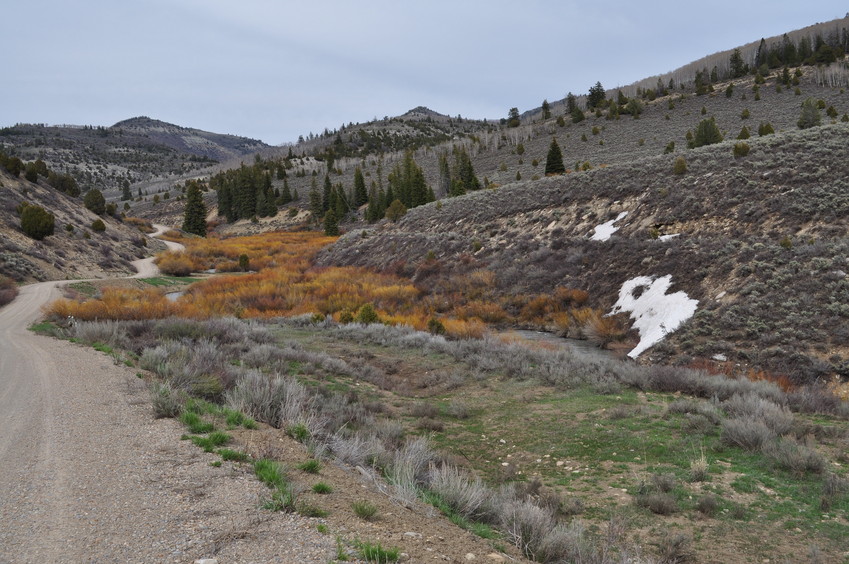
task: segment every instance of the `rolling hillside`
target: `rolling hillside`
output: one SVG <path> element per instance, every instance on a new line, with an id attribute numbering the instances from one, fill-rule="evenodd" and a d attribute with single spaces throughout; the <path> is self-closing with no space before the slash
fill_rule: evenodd
<path id="1" fill-rule="evenodd" d="M 833 373 L 849 375 L 849 334 L 840 328 L 847 326 L 849 296 L 847 224 L 849 205 L 847 178 L 849 126 L 843 123 L 749 140 L 749 156 L 734 158 L 731 141 L 683 152 L 689 170 L 683 175 L 673 174 L 673 154 L 530 182 L 520 182 L 412 209 L 398 222 L 352 230 L 321 257 L 321 264 L 353 264 L 393 270 L 421 279 L 421 272 L 435 269 L 426 259 L 430 252 L 440 262 L 442 272 L 461 273 L 470 263 L 495 271 L 498 289 L 504 293 L 552 292 L 558 285 L 588 290 L 594 305 L 609 309 L 614 305 L 625 282 L 639 276 L 657 278 L 672 275 L 672 292 L 683 291 L 699 303 L 695 317 L 668 341 L 645 354 L 650 359 L 688 363 L 694 357 L 725 359 L 729 363 L 763 367 L 808 383 Z M 616 219 L 617 231 L 606 241 L 593 240 L 596 227 Z"/>
<path id="2" fill-rule="evenodd" d="M 158 190 L 159 183 L 169 187 L 179 178 L 198 175 L 220 162 L 241 158 L 269 147 L 259 141 L 231 135 L 219 134 L 178 126 L 146 117 L 137 117 L 119 122 L 110 127 L 80 126 L 49 126 L 42 124 L 20 124 L 0 129 L 0 149 L 25 161 L 31 161 L 40 158 L 54 171 L 73 174 L 83 191 L 93 187 L 100 190 L 111 200 L 119 200 L 125 182 L 130 184 L 133 198 Z"/>

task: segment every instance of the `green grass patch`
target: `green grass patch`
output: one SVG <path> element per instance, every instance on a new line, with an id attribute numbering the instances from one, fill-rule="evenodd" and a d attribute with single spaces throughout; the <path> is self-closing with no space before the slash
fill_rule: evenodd
<path id="1" fill-rule="evenodd" d="M 303 443 L 308 439 L 310 435 L 309 431 L 305 425 L 300 423 L 291 426 L 287 428 L 287 434 L 291 437 L 299 442 Z"/>
<path id="2" fill-rule="evenodd" d="M 190 433 L 197 434 L 202 434 L 212 432 L 215 428 L 214 424 L 203 420 L 200 415 L 193 411 L 184 410 L 180 417 L 180 421 L 186 426 Z"/>
<path id="3" fill-rule="evenodd" d="M 397 562 L 400 557 L 400 551 L 397 547 L 389 548 L 385 548 L 379 543 L 373 543 L 366 541 L 356 541 L 355 544 L 361 557 L 369 563 L 380 564 L 384 564 Z"/>
<path id="4" fill-rule="evenodd" d="M 220 431 L 213 431 L 207 436 L 191 436 L 190 440 L 197 446 L 204 449 L 205 452 L 214 452 L 215 448 L 226 444 L 231 439 L 230 435 Z"/>
<path id="5" fill-rule="evenodd" d="M 324 482 L 318 482 L 312 486 L 312 492 L 319 494 L 328 494 L 332 493 L 333 489 L 330 485 Z"/>
<path id="6" fill-rule="evenodd" d="M 375 505 L 365 500 L 360 500 L 352 503 L 352 508 L 356 516 L 366 521 L 374 520 L 377 517 L 378 509 Z"/>
<path id="7" fill-rule="evenodd" d="M 67 338 L 62 328 L 51 322 L 43 321 L 44 322 L 35 323 L 29 326 L 29 330 L 37 334 L 57 338 Z"/>
<path id="8" fill-rule="evenodd" d="M 255 474 L 260 481 L 270 487 L 275 488 L 279 488 L 287 483 L 284 469 L 278 462 L 268 459 L 255 460 L 253 465 Z"/>
<path id="9" fill-rule="evenodd" d="M 297 468 L 302 471 L 307 473 L 314 474 L 318 474 L 321 469 L 321 463 L 315 459 L 311 459 L 298 465 Z"/>
<path id="10" fill-rule="evenodd" d="M 310 504 L 304 503 L 298 504 L 296 509 L 297 513 L 306 517 L 317 518 L 324 518 L 328 516 L 329 512 L 316 506 Z"/>
<path id="11" fill-rule="evenodd" d="M 274 511 L 284 511 L 291 512 L 296 510 L 296 495 L 289 484 L 276 488 L 272 493 L 271 498 L 262 504 L 262 508 Z"/>
<path id="12" fill-rule="evenodd" d="M 161 276 L 139 279 L 145 283 L 157 287 L 167 287 L 188 284 L 202 279 L 201 278 L 189 277 Z"/>
<path id="13" fill-rule="evenodd" d="M 499 533 L 489 525 L 471 520 L 456 512 L 440 495 L 430 491 L 420 491 L 420 498 L 425 502 L 439 509 L 454 524 L 482 538 L 489 539 L 495 539 L 500 538 Z"/>
<path id="14" fill-rule="evenodd" d="M 68 289 L 69 288 L 82 295 L 82 296 L 90 298 L 96 295 L 99 291 L 92 283 L 88 282 L 76 282 L 74 283 L 68 284 Z"/>
<path id="15" fill-rule="evenodd" d="M 216 452 L 222 457 L 222 460 L 229 461 L 242 462 L 246 462 L 250 460 L 250 457 L 246 453 L 229 449 L 220 449 Z"/>

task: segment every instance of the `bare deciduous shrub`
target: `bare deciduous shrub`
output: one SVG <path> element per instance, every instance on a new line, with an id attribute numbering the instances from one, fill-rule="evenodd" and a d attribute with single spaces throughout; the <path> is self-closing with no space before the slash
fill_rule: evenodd
<path id="1" fill-rule="evenodd" d="M 609 419 L 614 420 L 622 419 L 632 416 L 632 411 L 628 406 L 622 405 L 617 405 L 607 410 L 606 414 Z"/>
<path id="2" fill-rule="evenodd" d="M 16 285 L 12 279 L 2 275 L 0 275 L 0 307 L 7 304 L 14 300 L 18 292 Z"/>
<path id="3" fill-rule="evenodd" d="M 651 478 L 651 484 L 655 490 L 666 493 L 672 491 L 677 484 L 677 479 L 674 474 L 668 473 L 662 474 L 653 474 Z"/>

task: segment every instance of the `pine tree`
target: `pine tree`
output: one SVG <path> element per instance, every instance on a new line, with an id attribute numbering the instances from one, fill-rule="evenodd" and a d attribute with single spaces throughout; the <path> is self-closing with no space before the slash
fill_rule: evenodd
<path id="1" fill-rule="evenodd" d="M 801 114 L 797 124 L 800 129 L 806 129 L 812 127 L 821 125 L 822 118 L 816 101 L 812 98 L 807 98 L 802 104 Z"/>
<path id="2" fill-rule="evenodd" d="M 452 187 L 452 182 L 450 166 L 448 162 L 448 156 L 446 152 L 441 152 L 438 156 L 438 163 L 439 173 L 438 188 L 440 196 L 443 197 L 450 194 Z"/>
<path id="3" fill-rule="evenodd" d="M 205 237 L 207 232 L 206 219 L 206 208 L 200 186 L 196 181 L 190 181 L 187 188 L 185 211 L 182 229 L 186 232 Z"/>
<path id="4" fill-rule="evenodd" d="M 452 174 L 451 188 L 450 195 L 455 196 L 461 195 L 469 191 L 475 191 L 480 189 L 481 185 L 479 180 L 476 176 L 470 157 L 465 147 L 454 148 L 455 158 L 454 168 Z"/>
<path id="5" fill-rule="evenodd" d="M 221 217 L 225 217 L 227 222 L 230 223 L 236 222 L 238 218 L 238 214 L 233 204 L 232 190 L 229 183 L 225 183 L 216 189 L 217 195 L 218 215 Z"/>
<path id="6" fill-rule="evenodd" d="M 606 99 L 605 90 L 599 80 L 595 85 L 590 88 L 587 98 L 587 108 L 594 109 L 601 106 Z"/>
<path id="7" fill-rule="evenodd" d="M 734 49 L 730 57 L 729 62 L 731 78 L 739 78 L 745 76 L 748 72 L 748 67 L 743 60 L 743 58 L 739 49 Z"/>
<path id="8" fill-rule="evenodd" d="M 103 215 L 105 212 L 106 205 L 104 196 L 98 189 L 91 189 L 84 195 L 84 204 L 87 209 L 98 215 Z"/>
<path id="9" fill-rule="evenodd" d="M 518 127 L 520 124 L 520 119 L 519 112 L 518 108 L 514 107 L 509 110 L 508 114 L 507 125 L 509 127 Z"/>
<path id="10" fill-rule="evenodd" d="M 369 194 L 369 200 L 365 215 L 366 219 L 369 223 L 373 223 L 381 219 L 382 219 L 384 213 L 383 202 L 383 195 L 379 193 L 376 183 L 373 182 Z"/>
<path id="11" fill-rule="evenodd" d="M 566 97 L 566 107 L 567 105 L 566 112 L 570 115 L 574 113 L 577 108 L 577 100 L 575 95 L 569 92 Z"/>
<path id="12" fill-rule="evenodd" d="M 328 174 L 326 174 L 324 178 L 323 188 L 322 195 L 322 208 L 324 212 L 331 208 L 333 203 L 332 200 L 332 184 Z"/>
<path id="13" fill-rule="evenodd" d="M 130 190 L 130 181 L 125 179 L 122 184 L 122 194 L 121 201 L 127 201 L 132 199 L 132 194 Z"/>
<path id="14" fill-rule="evenodd" d="M 551 114 L 549 102 L 545 98 L 542 103 L 542 118 L 543 120 L 547 120 L 551 118 Z"/>
<path id="15" fill-rule="evenodd" d="M 329 209 L 325 215 L 324 220 L 324 231 L 325 235 L 330 236 L 339 236 L 338 221 L 335 211 L 333 209 Z"/>
<path id="16" fill-rule="evenodd" d="M 547 156 L 545 167 L 545 175 L 556 174 L 561 174 L 565 173 L 565 165 L 564 167 L 562 152 L 555 138 L 553 138 Z"/>
<path id="17" fill-rule="evenodd" d="M 354 207 L 359 208 L 368 202 L 368 196 L 362 171 L 360 167 L 356 167 L 354 174 Z"/>
<path id="18" fill-rule="evenodd" d="M 318 223 L 324 212 L 323 205 L 323 200 L 321 192 L 318 190 L 315 177 L 312 177 L 311 182 L 311 187 L 309 193 L 309 207 L 314 222 Z"/>
<path id="19" fill-rule="evenodd" d="M 723 138 L 714 118 L 712 116 L 711 118 L 702 120 L 697 127 L 695 135 L 693 140 L 690 144 L 690 148 L 694 148 L 721 142 Z"/>
<path id="20" fill-rule="evenodd" d="M 283 188 L 280 195 L 279 202 L 284 205 L 290 203 L 293 199 L 288 183 L 288 179 L 284 177 L 283 182 Z"/>

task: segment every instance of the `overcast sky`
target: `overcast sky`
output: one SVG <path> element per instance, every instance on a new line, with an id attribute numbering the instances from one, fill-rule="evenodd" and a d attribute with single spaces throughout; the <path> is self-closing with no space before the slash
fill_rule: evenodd
<path id="1" fill-rule="evenodd" d="M 251 137 L 273 144 L 296 141 L 298 135 L 402 113 L 420 104 L 451 116 L 498 119 L 514 106 L 524 111 L 564 97 L 567 92 L 584 93 L 598 80 L 608 89 L 674 69 L 703 56 L 794 29 L 845 16 L 848 5 L 844 1 L 726 0 L 693 4 L 676 0 L 649 1 L 465 0 L 300 0 L 13 0 L 4 7 L 2 79 L 0 83 L 0 126 L 27 123 L 108 125 L 140 114 L 184 126 Z"/>

